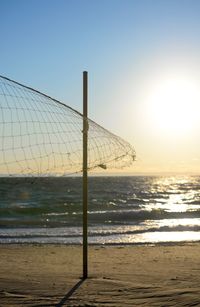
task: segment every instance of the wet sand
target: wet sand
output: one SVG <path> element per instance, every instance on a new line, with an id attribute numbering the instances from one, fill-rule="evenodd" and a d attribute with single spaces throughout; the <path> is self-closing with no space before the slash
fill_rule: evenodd
<path id="1" fill-rule="evenodd" d="M 50 245 L 0 245 L 0 306 L 77 306 L 104 306 L 108 307 L 145 306 L 200 306 L 200 244 L 196 243 L 184 244 L 145 246 L 89 246 L 89 279 L 81 280 L 82 272 L 82 248 L 78 246 Z"/>

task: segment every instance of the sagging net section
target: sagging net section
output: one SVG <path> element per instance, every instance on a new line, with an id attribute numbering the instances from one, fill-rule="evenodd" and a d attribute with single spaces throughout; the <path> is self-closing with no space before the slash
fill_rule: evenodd
<path id="1" fill-rule="evenodd" d="M 82 141 L 83 119 L 82 114 L 68 106 L 38 91 L 2 76 L 0 76 L 0 175 L 16 175 L 43 176 L 68 175 L 82 171 L 82 159 L 83 145 Z M 97 167 L 104 168 L 119 168 L 130 165 L 135 160 L 135 152 L 133 147 L 125 141 L 97 124 L 88 118 L 88 169 L 93 169 Z"/>

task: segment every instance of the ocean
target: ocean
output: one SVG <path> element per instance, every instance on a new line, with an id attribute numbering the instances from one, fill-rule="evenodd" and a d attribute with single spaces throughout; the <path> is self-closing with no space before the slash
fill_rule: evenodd
<path id="1" fill-rule="evenodd" d="M 146 176 L 100 177 L 90 176 L 89 181 L 88 230 L 89 243 L 94 244 L 151 244 L 169 242 L 200 241 L 200 176 Z M 0 243 L 31 243 L 82 244 L 82 177 L 24 178 L 0 177 Z"/>

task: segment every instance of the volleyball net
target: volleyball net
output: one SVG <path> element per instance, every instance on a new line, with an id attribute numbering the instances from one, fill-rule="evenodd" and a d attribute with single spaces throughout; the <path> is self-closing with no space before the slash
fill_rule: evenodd
<path id="1" fill-rule="evenodd" d="M 0 75 L 0 174 L 7 176 L 65 176 L 83 171 L 82 170 L 83 152 L 82 132 L 83 134 L 83 115 L 69 106 L 53 98 L 34 89 Z M 105 129 L 92 120 L 88 119 L 88 170 L 92 170 L 96 168 L 108 169 L 121 168 L 131 165 L 136 157 L 134 148 L 127 142 L 121 138 Z"/>

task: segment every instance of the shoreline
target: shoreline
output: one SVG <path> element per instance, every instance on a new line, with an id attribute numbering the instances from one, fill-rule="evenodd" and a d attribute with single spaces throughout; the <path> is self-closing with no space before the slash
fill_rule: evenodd
<path id="1" fill-rule="evenodd" d="M 139 306 L 192 306 L 200 304 L 199 292 L 200 288 L 200 266 L 199 262 L 200 248 L 199 242 L 175 243 L 170 244 L 136 245 L 89 245 L 89 278 L 83 281 L 81 278 L 82 274 L 82 246 L 58 244 L 0 244 L 0 301 L 3 306 L 66 306 L 70 307 L 83 306 L 99 307 L 104 306 L 114 307 Z"/>
<path id="2" fill-rule="evenodd" d="M 200 246 L 200 240 L 191 241 L 187 240 L 185 241 L 177 241 L 149 242 L 144 242 L 126 243 L 128 242 L 120 243 L 88 243 L 88 247 L 134 247 L 145 246 L 149 247 L 160 246 L 177 246 L 194 245 L 199 244 Z M 82 248 L 82 244 L 78 243 L 53 243 L 49 242 L 45 243 L 35 242 L 18 242 L 20 243 L 12 242 L 0 242 L 0 248 L 1 250 L 1 246 L 34 246 L 61 246 L 78 247 Z"/>

